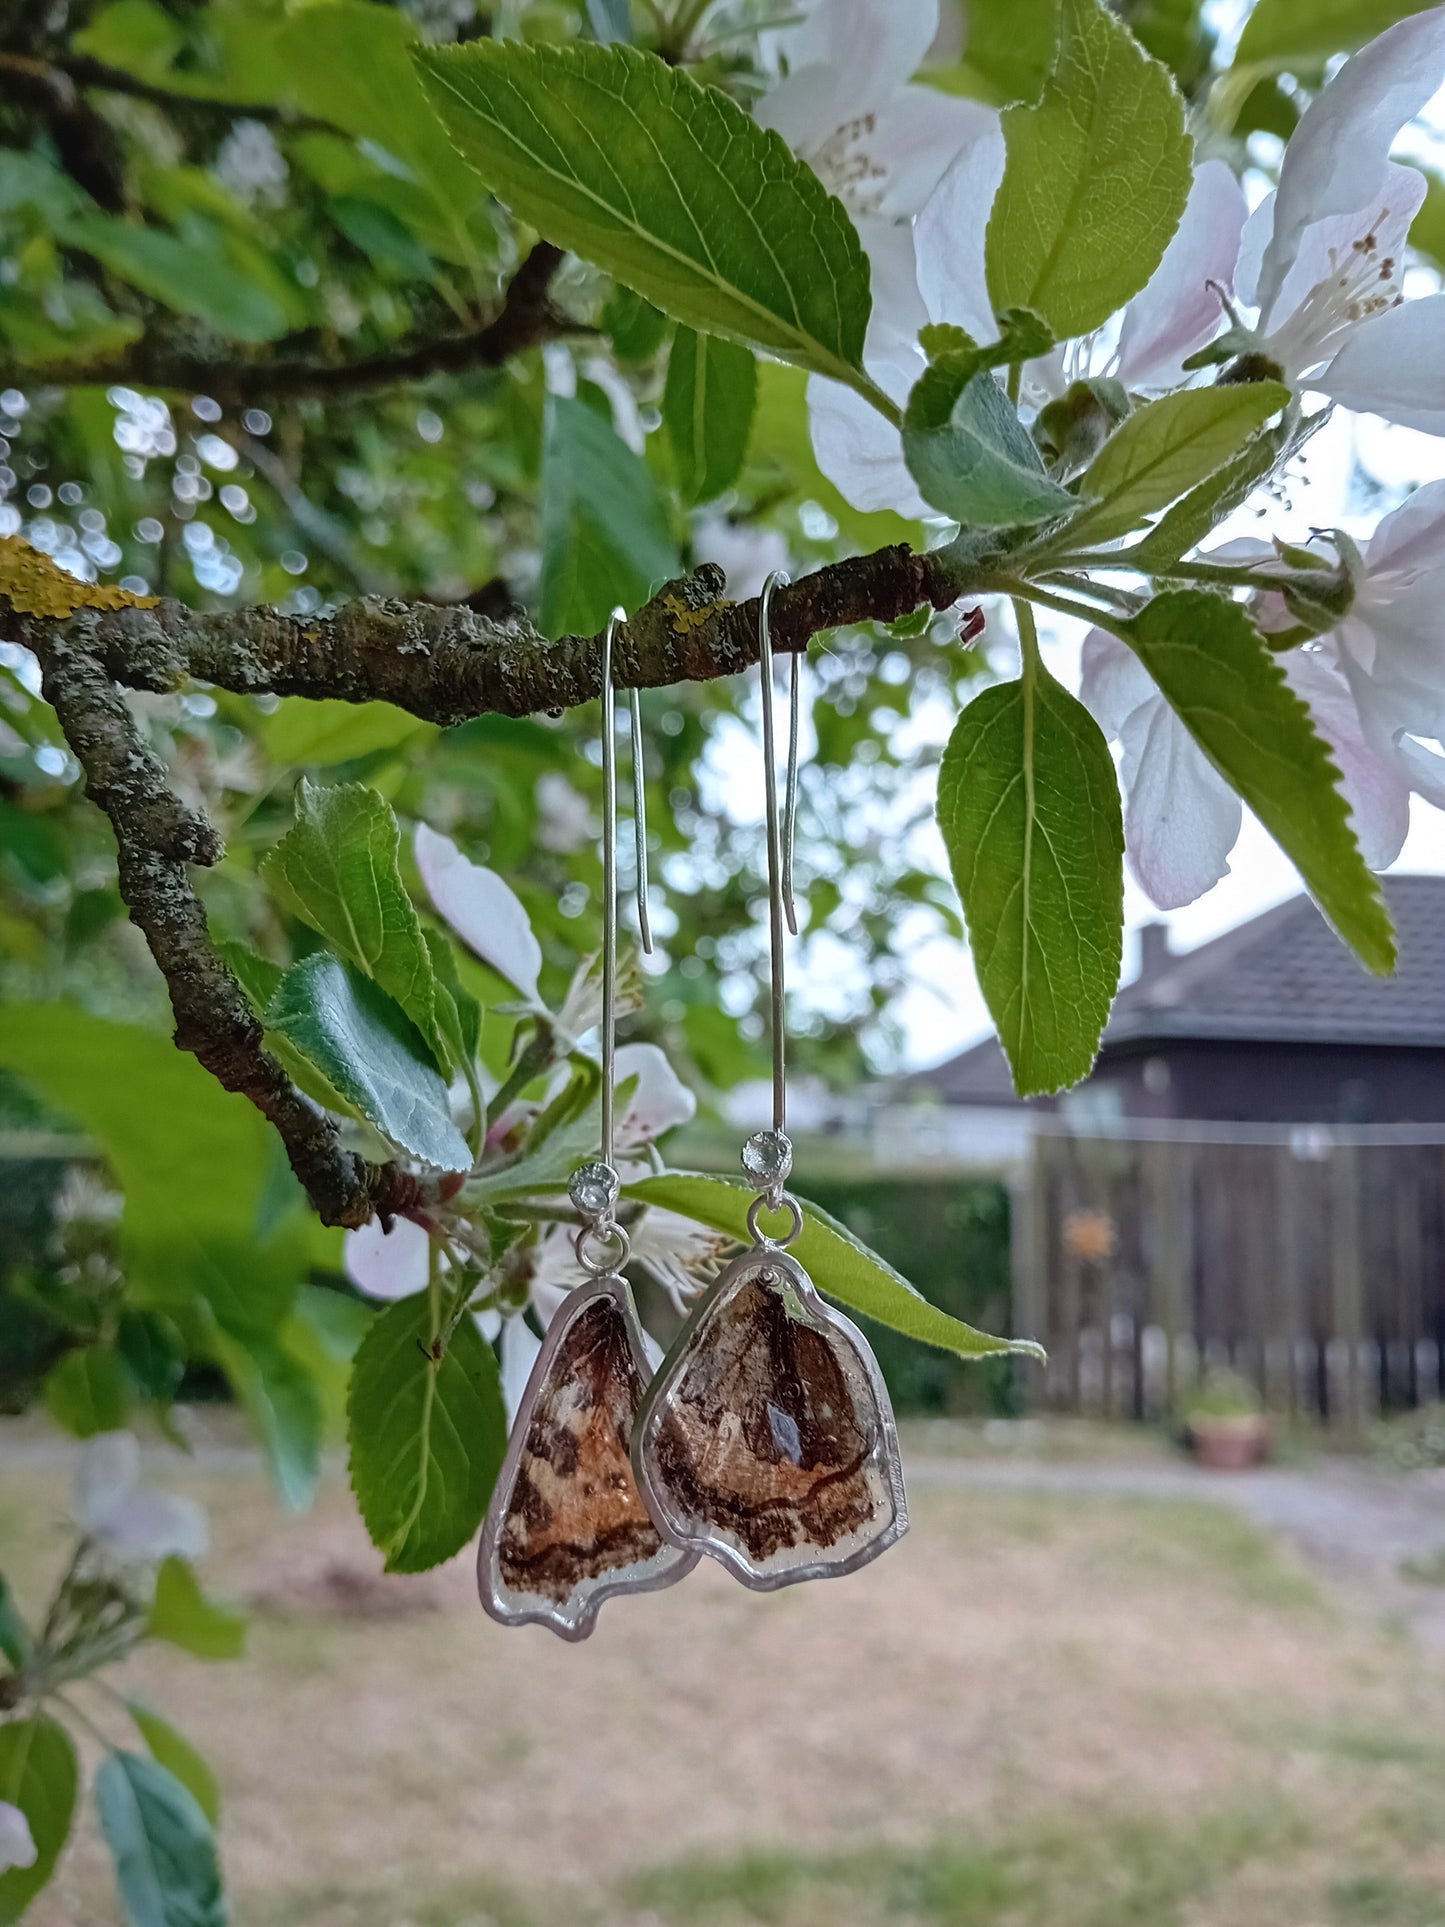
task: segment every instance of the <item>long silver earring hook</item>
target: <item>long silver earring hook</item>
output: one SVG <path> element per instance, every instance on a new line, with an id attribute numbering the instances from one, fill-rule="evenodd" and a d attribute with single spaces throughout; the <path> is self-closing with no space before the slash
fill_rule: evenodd
<path id="1" fill-rule="evenodd" d="M 616 630 L 625 619 L 625 611 L 616 607 L 608 619 L 603 645 L 601 668 L 601 706 L 603 794 L 603 911 L 601 1057 L 602 1063 L 601 1162 L 610 1168 L 614 1163 L 614 1109 L 617 951 L 618 947 L 615 696 L 613 677 L 613 647 Z"/>
<path id="2" fill-rule="evenodd" d="M 773 699 L 773 657 L 770 622 L 771 600 L 776 587 L 788 585 L 789 577 L 782 571 L 772 571 L 764 584 L 759 603 L 760 695 L 765 786 L 768 870 L 773 1091 L 773 1130 L 784 1135 L 786 1128 L 784 917 L 795 932 L 796 925 L 785 881 L 777 789 Z M 796 750 L 796 735 L 790 739 L 789 788 L 795 788 L 796 777 L 792 765 Z"/>

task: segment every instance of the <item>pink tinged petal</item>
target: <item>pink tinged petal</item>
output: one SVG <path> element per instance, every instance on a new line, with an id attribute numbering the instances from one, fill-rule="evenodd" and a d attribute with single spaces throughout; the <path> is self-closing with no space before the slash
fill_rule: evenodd
<path id="1" fill-rule="evenodd" d="M 501 1334 L 501 1386 L 509 1427 L 514 1423 L 534 1365 L 541 1348 L 540 1342 L 521 1316 L 514 1316 L 506 1321 Z"/>
<path id="2" fill-rule="evenodd" d="M 1409 827 L 1409 785 L 1393 760 L 1382 758 L 1367 740 L 1360 713 L 1345 674 L 1321 652 L 1292 651 L 1280 663 L 1290 686 L 1308 707 L 1317 732 L 1327 744 L 1341 773 L 1341 789 L 1350 807 L 1351 821 L 1365 861 L 1374 870 L 1386 869 L 1399 854 Z"/>
<path id="3" fill-rule="evenodd" d="M 995 109 L 924 86 L 908 86 L 870 117 L 870 123 L 848 145 L 858 163 L 876 171 L 850 196 L 879 215 L 903 218 L 919 213 L 961 151 L 998 132 L 999 118 Z"/>
<path id="4" fill-rule="evenodd" d="M 1109 739 L 1117 739 L 1128 720 L 1140 706 L 1158 700 L 1158 689 L 1133 651 L 1111 633 L 1095 628 L 1088 633 L 1082 648 L 1080 697 Z"/>
<path id="5" fill-rule="evenodd" d="M 155 1564 L 170 1556 L 191 1560 L 204 1556 L 210 1540 L 205 1510 L 194 1500 L 141 1485 L 132 1488 L 93 1535 L 111 1556 L 122 1563 Z"/>
<path id="6" fill-rule="evenodd" d="M 917 281 L 931 320 L 961 325 L 980 342 L 990 343 L 999 338 L 987 287 L 986 240 L 989 217 L 1003 175 L 1006 155 L 1001 125 L 993 115 L 951 164 L 918 216 L 914 232 L 918 260 Z"/>
<path id="7" fill-rule="evenodd" d="M 1286 147 L 1274 213 L 1273 232 L 1263 260 L 1258 296 L 1267 325 L 1307 228 L 1319 220 L 1364 209 L 1381 196 L 1391 147 L 1402 127 L 1421 111 L 1445 81 L 1445 6 L 1399 21 L 1351 58 L 1309 106 Z"/>
<path id="8" fill-rule="evenodd" d="M 415 852 L 418 868 L 435 908 L 472 951 L 529 1000 L 537 1000 L 542 953 L 521 901 L 497 873 L 466 858 L 451 839 L 420 823 L 416 831 Z"/>
<path id="9" fill-rule="evenodd" d="M 18 1806 L 0 1799 L 0 1875 L 11 1869 L 27 1869 L 34 1866 L 38 1857 L 38 1851 L 25 1813 Z"/>
<path id="10" fill-rule="evenodd" d="M 823 69 L 828 75 L 831 121 L 827 132 L 883 104 L 916 73 L 937 37 L 939 16 L 938 0 L 817 0 L 797 26 L 777 35 L 773 45 L 787 60 L 792 79 L 810 69 Z M 758 104 L 758 117 L 764 125 L 781 127 L 776 119 L 763 117 L 776 111 L 770 105 L 789 83 L 785 81 Z"/>
<path id="11" fill-rule="evenodd" d="M 638 1081 L 619 1125 L 619 1135 L 628 1146 L 653 1140 L 667 1130 L 691 1120 L 696 1112 L 696 1096 L 677 1076 L 663 1051 L 653 1043 L 634 1043 L 621 1046 L 616 1052 L 615 1067 L 617 1086 L 635 1077 Z"/>
<path id="12" fill-rule="evenodd" d="M 1183 380 L 1182 360 L 1217 334 L 1224 318 L 1219 296 L 1211 282 L 1231 288 L 1248 208 L 1241 188 L 1228 164 L 1213 159 L 1199 166 L 1182 221 L 1151 281 L 1127 308 L 1119 344 L 1118 378 L 1128 387 L 1173 386 Z"/>
<path id="13" fill-rule="evenodd" d="M 361 1228 L 347 1232 L 343 1242 L 343 1266 L 350 1281 L 366 1296 L 383 1302 L 408 1297 L 425 1289 L 428 1281 L 430 1240 L 424 1228 L 405 1218 L 395 1218 L 388 1233 L 376 1218 Z"/>
<path id="14" fill-rule="evenodd" d="M 1445 434 L 1445 293 L 1407 302 L 1362 324 L 1353 331 L 1326 370 L 1312 385 L 1355 412 L 1376 414 L 1392 422 L 1428 433 Z"/>
<path id="15" fill-rule="evenodd" d="M 908 519 L 922 520 L 935 514 L 919 493 L 904 462 L 900 432 L 849 388 L 815 375 L 808 380 L 807 395 L 812 444 L 820 468 L 853 507 L 863 511 L 893 510 Z"/>
<path id="16" fill-rule="evenodd" d="M 1136 878 L 1158 908 L 1171 911 L 1194 901 L 1229 873 L 1228 858 L 1242 826 L 1242 805 L 1161 696 L 1135 710 L 1120 731 L 1123 748 L 1122 773 L 1127 795 L 1124 826 L 1127 857 Z"/>

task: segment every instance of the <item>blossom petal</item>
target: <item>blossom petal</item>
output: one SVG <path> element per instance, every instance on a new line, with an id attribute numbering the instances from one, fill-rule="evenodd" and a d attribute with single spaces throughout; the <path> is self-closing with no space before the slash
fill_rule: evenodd
<path id="1" fill-rule="evenodd" d="M 1126 852 L 1136 878 L 1158 908 L 1169 911 L 1191 903 L 1229 873 L 1228 859 L 1242 824 L 1242 803 L 1207 759 L 1162 696 L 1136 709 L 1122 728 Z"/>
<path id="2" fill-rule="evenodd" d="M 514 1423 L 542 1344 L 521 1316 L 514 1316 L 506 1321 L 501 1333 L 501 1386 L 509 1427 Z"/>
<path id="3" fill-rule="evenodd" d="M 904 402 L 923 365 L 916 343 L 919 332 L 929 318 L 918 284 L 914 234 L 908 223 L 869 218 L 855 219 L 854 223 L 868 259 L 873 302 L 866 336 L 864 359 L 869 371 L 895 402 Z"/>
<path id="4" fill-rule="evenodd" d="M 872 115 L 870 130 L 855 143 L 858 155 L 873 170 L 870 184 L 860 195 L 877 214 L 898 218 L 915 215 L 923 208 L 960 151 L 999 131 L 999 115 L 990 107 L 925 86 L 907 86 Z"/>
<path id="5" fill-rule="evenodd" d="M 17 1806 L 8 1801 L 0 1800 L 0 1873 L 13 1869 L 27 1869 L 34 1866 L 38 1857 L 38 1851 L 25 1813 Z"/>
<path id="6" fill-rule="evenodd" d="M 82 1445 L 76 1472 L 74 1502 L 76 1522 L 85 1533 L 93 1535 L 138 1482 L 140 1474 L 140 1445 L 134 1434 L 128 1431 L 113 1431 L 93 1436 Z"/>
<path id="7" fill-rule="evenodd" d="M 1445 81 L 1445 8 L 1438 7 L 1398 22 L 1348 60 L 1307 109 L 1286 148 L 1274 210 L 1273 230 L 1265 253 L 1257 293 L 1266 326 L 1307 228 L 1317 220 L 1362 209 L 1381 195 L 1391 147 L 1402 127 L 1422 110 Z"/>
<path id="8" fill-rule="evenodd" d="M 124 1564 L 154 1564 L 172 1556 L 195 1560 L 206 1552 L 209 1542 L 208 1521 L 203 1507 L 194 1500 L 139 1484 L 132 1487 L 92 1536 L 112 1557 Z"/>
<path id="9" fill-rule="evenodd" d="M 365 1226 L 347 1232 L 343 1242 L 343 1264 L 347 1275 L 360 1292 L 375 1300 L 388 1301 L 406 1297 L 424 1290 L 428 1282 L 430 1241 L 427 1231 L 407 1218 L 395 1218 L 388 1233 L 375 1217 Z"/>
<path id="10" fill-rule="evenodd" d="M 653 1140 L 667 1130 L 691 1120 L 696 1112 L 696 1096 L 677 1076 L 664 1052 L 656 1044 L 641 1042 L 619 1046 L 615 1058 L 615 1075 L 618 1086 L 635 1077 L 638 1083 L 619 1124 L 619 1135 L 629 1146 Z"/>
<path id="11" fill-rule="evenodd" d="M 820 376 L 812 376 L 807 383 L 807 400 L 813 449 L 820 468 L 853 507 L 864 511 L 893 510 L 908 519 L 923 520 L 934 513 L 919 493 L 905 464 L 899 431 L 851 389 Z"/>
<path id="12" fill-rule="evenodd" d="M 1409 828 L 1409 786 L 1395 761 L 1383 759 L 1367 741 L 1359 710 L 1344 672 L 1321 651 L 1293 651 L 1284 656 L 1281 665 L 1287 681 L 1309 710 L 1318 733 L 1329 746 L 1341 774 L 1341 789 L 1350 807 L 1352 825 L 1366 864 L 1373 870 L 1385 870 L 1399 854 Z"/>
<path id="13" fill-rule="evenodd" d="M 960 325 L 982 343 L 994 342 L 999 336 L 987 285 L 986 238 L 990 213 L 1003 176 L 1006 154 L 1001 122 L 993 115 L 988 123 L 980 123 L 974 139 L 958 154 L 921 210 L 914 229 L 918 285 L 931 320 Z"/>
<path id="14" fill-rule="evenodd" d="M 1087 634 L 1082 648 L 1080 697 L 1108 738 L 1117 740 L 1126 721 L 1143 704 L 1158 699 L 1158 689 L 1134 651 L 1112 634 L 1096 627 Z"/>
<path id="15" fill-rule="evenodd" d="M 771 45 L 788 60 L 789 76 L 759 102 L 755 114 L 762 125 L 776 129 L 795 148 L 806 149 L 826 139 L 836 130 L 882 106 L 921 66 L 938 33 L 938 0 L 817 0 L 799 24 L 777 35 Z M 814 81 L 809 77 L 817 72 L 827 78 Z"/>
<path id="16" fill-rule="evenodd" d="M 417 866 L 436 910 L 471 949 L 525 997 L 536 1000 L 542 959 L 541 951 L 523 905 L 503 879 L 493 871 L 466 858 L 451 839 L 420 823 L 414 836 Z"/>
<path id="17" fill-rule="evenodd" d="M 1414 571 L 1424 568 L 1445 569 L 1445 480 L 1438 480 L 1415 489 L 1403 504 L 1382 519 L 1370 540 L 1366 554 L 1369 577 L 1377 577 L 1385 572 Z"/>
<path id="18" fill-rule="evenodd" d="M 1216 285 L 1231 288 L 1248 208 L 1234 171 L 1223 161 L 1210 160 L 1198 167 L 1184 215 L 1151 281 L 1127 308 L 1120 337 L 1118 377 L 1129 388 L 1176 386 L 1183 378 L 1182 360 L 1213 337 L 1224 317 Z"/>
<path id="19" fill-rule="evenodd" d="M 1434 434 L 1445 434 L 1445 293 L 1407 302 L 1356 326 L 1325 372 L 1310 384 L 1356 412 L 1376 414 L 1401 425 Z"/>

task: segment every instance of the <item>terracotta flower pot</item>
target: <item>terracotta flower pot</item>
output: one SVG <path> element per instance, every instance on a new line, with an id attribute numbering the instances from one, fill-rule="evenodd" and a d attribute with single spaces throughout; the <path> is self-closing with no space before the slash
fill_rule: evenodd
<path id="1" fill-rule="evenodd" d="M 1190 1445 L 1199 1464 L 1211 1470 L 1238 1472 L 1258 1466 L 1267 1457 L 1271 1441 L 1271 1423 L 1266 1415 L 1245 1413 L 1231 1416 L 1201 1417 L 1190 1420 L 1188 1430 Z"/>

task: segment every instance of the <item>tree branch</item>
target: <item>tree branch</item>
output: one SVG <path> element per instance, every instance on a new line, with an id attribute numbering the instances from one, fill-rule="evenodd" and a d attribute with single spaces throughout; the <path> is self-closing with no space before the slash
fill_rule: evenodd
<path id="1" fill-rule="evenodd" d="M 584 330 L 552 305 L 549 288 L 563 257 L 561 251 L 544 242 L 536 244 L 515 272 L 496 316 L 471 332 L 424 340 L 406 348 L 349 361 L 327 362 L 308 357 L 219 361 L 182 352 L 163 334 L 145 335 L 113 354 L 88 360 L 0 367 L 0 384 L 24 385 L 27 381 L 65 387 L 121 383 L 134 387 L 205 394 L 227 407 L 269 400 L 335 397 L 384 390 L 399 384 L 504 365 L 508 359 L 546 341 Z"/>
<path id="2" fill-rule="evenodd" d="M 143 744 L 118 685 L 169 692 L 195 679 L 234 691 L 363 701 L 384 698 L 422 718 L 448 725 L 485 712 L 515 717 L 574 706 L 599 694 L 602 637 L 567 637 L 550 643 L 524 619 L 498 622 L 468 608 L 363 598 L 324 618 L 286 617 L 266 608 L 204 614 L 169 600 L 150 608 L 81 609 L 64 622 L 14 615 L 13 628 L 40 659 L 45 692 L 86 775 L 87 793 L 107 815 L 117 838 L 120 890 L 169 986 L 178 1046 L 191 1052 L 228 1089 L 250 1098 L 279 1131 L 294 1170 L 324 1222 L 351 1226 L 416 1207 L 429 1193 L 397 1164 L 371 1165 L 344 1148 L 334 1122 L 294 1087 L 264 1046 L 262 1026 L 239 983 L 210 940 L 203 907 L 187 877 L 187 864 L 214 865 L 224 852 L 213 827 L 171 793 L 160 765 Z M 618 633 L 613 674 L 621 686 L 651 686 L 732 675 L 757 661 L 757 602 L 728 603 L 722 570 L 708 565 L 667 585 Z M 924 604 L 947 608 L 967 587 L 944 552 L 921 555 L 899 545 L 835 564 L 778 591 L 771 606 L 774 648 L 800 652 L 815 633 L 855 621 L 896 619 Z"/>

